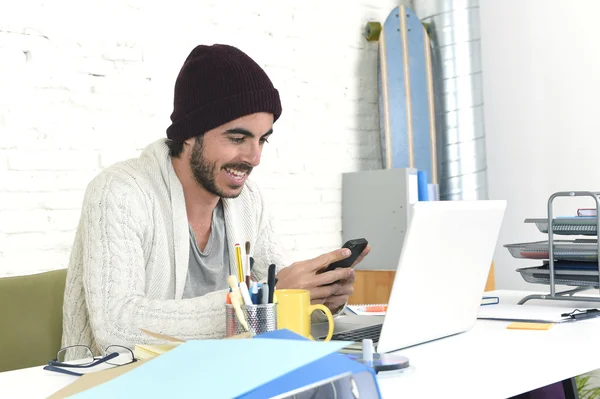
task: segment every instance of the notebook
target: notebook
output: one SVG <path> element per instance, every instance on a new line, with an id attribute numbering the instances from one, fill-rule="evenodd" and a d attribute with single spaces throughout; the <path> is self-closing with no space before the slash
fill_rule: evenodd
<path id="1" fill-rule="evenodd" d="M 387 304 L 355 304 L 351 305 L 347 305 L 346 309 L 352 314 L 357 315 L 374 316 L 378 316 L 385 315 L 387 310 Z"/>
<path id="2" fill-rule="evenodd" d="M 347 305 L 346 309 L 349 313 L 354 315 L 369 316 L 384 316 L 387 311 L 388 303 L 384 304 L 357 304 Z M 481 302 L 481 306 L 492 305 L 499 303 L 499 298 L 495 296 L 483 296 Z"/>

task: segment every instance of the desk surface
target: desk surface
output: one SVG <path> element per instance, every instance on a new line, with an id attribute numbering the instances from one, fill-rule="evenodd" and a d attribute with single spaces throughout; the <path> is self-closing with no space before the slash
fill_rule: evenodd
<path id="1" fill-rule="evenodd" d="M 600 368 L 600 318 L 570 323 L 558 324 L 549 330 L 541 331 L 506 330 L 508 322 L 478 320 L 474 328 L 467 332 L 396 352 L 410 359 L 411 369 L 400 373 L 379 374 L 379 384 L 384 398 L 404 397 L 415 398 L 457 397 L 464 398 L 505 398 Z M 39 367 L 0 373 L 0 397 L 23 398 L 45 398 L 73 381 L 76 377 L 46 371 Z M 489 294 L 499 296 L 502 303 L 515 303 L 528 293 L 516 291 L 497 291 Z M 594 303 L 571 303 L 555 301 L 536 301 L 527 303 L 560 306 L 588 307 L 600 306 Z"/>
<path id="2" fill-rule="evenodd" d="M 379 377 L 380 388 L 387 398 L 394 392 L 401 392 L 411 398 L 459 397 L 464 398 L 506 398 L 579 375 L 600 368 L 600 346 L 597 341 L 600 336 L 600 318 L 570 323 L 555 324 L 549 331 L 507 330 L 509 322 L 499 321 L 478 320 L 474 328 L 468 332 L 396 352 L 409 358 L 413 369 L 405 378 L 391 375 Z M 533 300 L 522 306 L 533 305 L 594 307 L 600 305 L 596 303 Z M 495 291 L 488 294 L 500 296 L 502 304 L 514 304 L 529 292 L 509 291 Z"/>

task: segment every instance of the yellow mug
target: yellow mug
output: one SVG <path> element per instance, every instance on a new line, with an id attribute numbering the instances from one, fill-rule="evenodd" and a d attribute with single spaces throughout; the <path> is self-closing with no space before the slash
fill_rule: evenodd
<path id="1" fill-rule="evenodd" d="M 278 329 L 284 328 L 310 339 L 314 340 L 310 333 L 311 331 L 311 314 L 316 310 L 320 310 L 324 312 L 328 320 L 329 327 L 328 334 L 325 341 L 330 341 L 334 331 L 334 324 L 332 315 L 329 309 L 325 306 L 320 304 L 316 305 L 311 305 L 310 300 L 310 294 L 308 290 L 294 289 L 284 289 L 275 291 L 278 301 L 277 309 Z"/>

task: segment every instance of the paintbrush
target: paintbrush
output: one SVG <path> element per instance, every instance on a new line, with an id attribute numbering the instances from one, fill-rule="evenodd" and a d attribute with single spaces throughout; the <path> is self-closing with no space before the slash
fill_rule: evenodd
<path id="1" fill-rule="evenodd" d="M 250 252 L 251 246 L 249 241 L 246 241 L 245 245 L 246 259 L 245 266 L 246 264 L 245 277 L 246 284 L 248 288 L 249 290 L 250 288 L 251 276 L 251 269 Z"/>

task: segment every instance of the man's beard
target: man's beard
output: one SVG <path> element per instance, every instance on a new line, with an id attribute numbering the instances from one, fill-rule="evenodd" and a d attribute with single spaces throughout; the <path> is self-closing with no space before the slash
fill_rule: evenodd
<path id="1" fill-rule="evenodd" d="M 196 140 L 192 152 L 190 162 L 191 169 L 197 183 L 209 192 L 222 198 L 236 198 L 241 192 L 234 195 L 230 195 L 226 194 L 217 186 L 215 176 L 216 162 L 211 163 L 204 157 L 203 146 L 203 138 L 201 137 Z M 252 172 L 252 167 L 244 163 L 229 163 L 223 165 L 221 169 L 229 168 L 241 171 L 246 171 L 248 175 Z M 234 190 L 238 189 L 243 185 L 231 185 L 228 187 Z"/>

